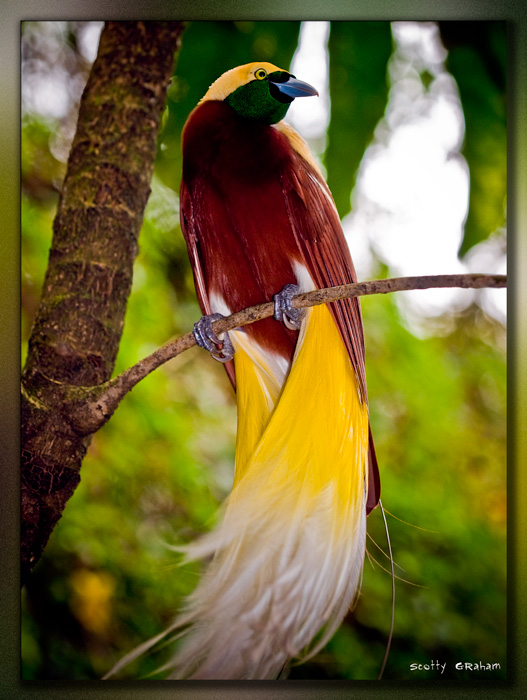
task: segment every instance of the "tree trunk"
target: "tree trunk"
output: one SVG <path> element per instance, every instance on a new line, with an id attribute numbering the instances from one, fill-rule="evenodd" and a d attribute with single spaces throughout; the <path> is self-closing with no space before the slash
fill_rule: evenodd
<path id="1" fill-rule="evenodd" d="M 71 421 L 67 406 L 88 387 L 99 385 L 111 377 L 122 332 L 127 300 L 131 290 L 133 265 L 138 249 L 138 237 L 148 196 L 156 149 L 156 140 L 175 53 L 179 48 L 183 26 L 181 22 L 108 22 L 103 31 L 98 52 L 81 101 L 77 129 L 70 153 L 66 175 L 53 228 L 53 239 L 39 308 L 32 331 L 22 383 L 22 467 L 21 480 L 22 510 L 22 586 L 39 558 L 51 532 L 80 480 L 80 467 L 90 441 L 90 430 L 83 431 Z"/>

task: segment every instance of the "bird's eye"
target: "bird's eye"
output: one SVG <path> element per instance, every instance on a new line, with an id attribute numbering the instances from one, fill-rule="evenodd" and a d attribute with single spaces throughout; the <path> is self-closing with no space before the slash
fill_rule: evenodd
<path id="1" fill-rule="evenodd" d="M 261 68 L 259 69 L 257 69 L 254 74 L 257 80 L 263 80 L 267 75 L 267 73 L 265 69 Z"/>

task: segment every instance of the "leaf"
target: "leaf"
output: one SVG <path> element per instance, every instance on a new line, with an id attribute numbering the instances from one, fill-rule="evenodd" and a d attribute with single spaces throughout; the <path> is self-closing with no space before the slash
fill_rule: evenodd
<path id="1" fill-rule="evenodd" d="M 374 129 L 384 113 L 388 97 L 387 64 L 392 52 L 392 38 L 390 22 L 332 22 L 329 39 L 330 69 L 331 118 L 328 134 L 328 145 L 325 155 L 325 163 L 328 175 L 328 182 L 341 218 L 349 212 L 351 207 L 350 198 L 362 157 L 373 136 Z"/>
<path id="2" fill-rule="evenodd" d="M 469 210 L 459 256 L 464 256 L 470 248 L 487 238 L 505 223 L 507 178 L 506 164 L 506 26 L 504 21 L 494 22 L 439 22 L 442 40 L 448 51 L 447 67 L 457 83 L 465 119 L 465 141 L 463 150 L 470 172 Z"/>

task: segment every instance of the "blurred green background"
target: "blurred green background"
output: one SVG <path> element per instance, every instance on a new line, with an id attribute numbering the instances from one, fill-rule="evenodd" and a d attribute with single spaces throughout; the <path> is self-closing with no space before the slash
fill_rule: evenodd
<path id="1" fill-rule="evenodd" d="M 410 672 L 410 663 L 446 662 L 443 678 L 506 677 L 506 397 L 505 330 L 502 319 L 491 314 L 480 294 L 431 318 L 421 317 L 418 332 L 393 294 L 363 299 L 370 410 L 395 561 L 397 565 L 395 630 L 384 679 L 435 678 L 434 672 Z M 97 679 L 128 651 L 168 625 L 197 580 L 198 566 L 178 567 L 178 557 L 166 546 L 187 541 L 209 528 L 232 482 L 236 416 L 235 399 L 222 367 L 194 348 L 166 365 L 135 387 L 106 427 L 94 436 L 82 469 L 82 481 L 53 534 L 22 598 L 22 671 L 24 679 Z M 181 168 L 180 129 L 191 109 L 215 78 L 230 67 L 253 60 L 266 60 L 288 68 L 297 47 L 301 28 L 298 22 L 193 22 L 187 27 L 168 98 L 150 198 L 146 212 L 116 372 L 124 370 L 171 337 L 188 331 L 200 315 L 179 222 L 177 193 Z M 87 77 L 100 24 L 79 22 L 41 23 L 22 23 L 22 362 L 37 306 L 51 239 L 51 231 L 82 88 Z M 503 22 L 441 26 L 439 36 L 449 52 L 442 67 L 456 78 L 466 129 L 462 152 L 471 174 L 470 208 L 459 250 L 466 255 L 502 229 L 505 191 L 505 35 Z M 342 216 L 347 214 L 365 150 L 377 138 L 395 80 L 389 64 L 397 47 L 390 23 L 332 23 L 328 39 L 330 104 L 327 138 L 314 141 Z M 290 679 L 376 679 L 390 627 L 391 587 L 383 526 L 378 510 L 369 517 L 369 538 L 361 599 L 327 647 L 308 663 L 289 669 Z M 155 671 L 171 649 L 163 649 L 126 668 L 126 677 L 143 677 Z M 376 278 L 394 275 L 388 260 L 371 245 L 367 276 Z M 454 670 L 457 662 L 500 663 L 500 671 L 471 673 Z M 424 93 L 431 91 L 438 78 L 416 60 L 414 67 Z M 58 106 L 53 109 L 35 88 L 44 78 L 52 86 Z"/>

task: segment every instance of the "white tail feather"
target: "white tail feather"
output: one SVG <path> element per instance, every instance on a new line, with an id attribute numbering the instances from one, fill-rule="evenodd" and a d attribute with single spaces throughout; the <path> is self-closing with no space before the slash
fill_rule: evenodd
<path id="1" fill-rule="evenodd" d="M 230 528 L 233 519 L 242 524 L 244 519 L 227 517 L 217 530 L 200 542 L 198 548 L 189 547 L 189 556 L 208 554 L 214 558 L 202 581 L 188 600 L 188 609 L 175 624 L 191 626 L 180 650 L 173 660 L 172 678 L 215 679 L 269 679 L 275 677 L 287 661 L 300 656 L 315 636 L 322 633 L 314 651 L 322 647 L 333 634 L 352 603 L 359 584 L 365 547 L 366 519 L 364 506 L 358 518 L 351 512 L 341 528 L 349 534 L 331 532 L 325 516 L 332 507 L 333 496 L 328 488 L 307 513 L 300 508 L 284 533 L 284 525 L 290 514 L 276 511 L 264 522 L 249 518 L 249 527 L 235 533 Z M 246 517 L 243 506 L 235 515 Z M 285 548 L 277 546 L 285 538 Z"/>
<path id="2" fill-rule="evenodd" d="M 276 362 L 237 331 L 231 334 L 235 346 L 239 410 L 238 437 L 236 479 L 220 523 L 212 532 L 184 549 L 187 560 L 210 559 L 196 590 L 185 600 L 185 609 L 165 633 L 125 657 L 130 661 L 169 633 L 182 629 L 180 649 L 164 669 L 171 669 L 171 678 L 212 679 L 274 679 L 290 659 L 310 657 L 328 642 L 352 604 L 359 589 L 365 552 L 368 430 L 367 407 L 360 402 L 355 375 L 335 325 L 326 306 L 308 310 L 299 338 L 292 367 L 280 391 L 280 382 L 273 369 Z M 270 400 L 260 401 L 263 386 Z"/>

